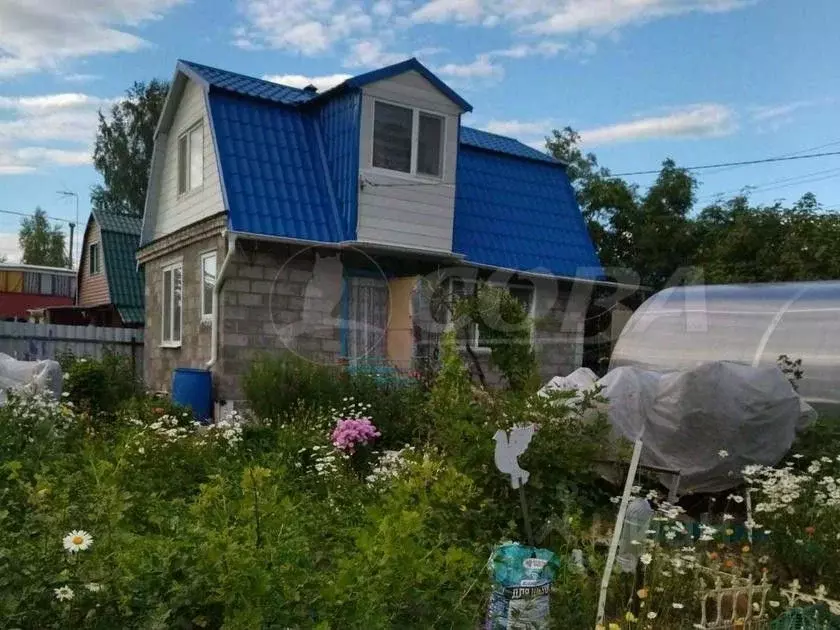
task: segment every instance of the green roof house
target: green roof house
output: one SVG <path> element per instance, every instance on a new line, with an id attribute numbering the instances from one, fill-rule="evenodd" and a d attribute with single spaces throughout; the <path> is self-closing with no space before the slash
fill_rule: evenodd
<path id="1" fill-rule="evenodd" d="M 144 275 L 137 270 L 136 256 L 141 230 L 142 218 L 98 210 L 91 213 L 85 229 L 78 274 L 77 310 L 83 310 L 85 322 L 93 325 L 115 327 L 144 327 Z"/>

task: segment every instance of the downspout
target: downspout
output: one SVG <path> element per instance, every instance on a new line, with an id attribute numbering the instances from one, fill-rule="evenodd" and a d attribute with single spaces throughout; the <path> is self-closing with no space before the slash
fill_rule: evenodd
<path id="1" fill-rule="evenodd" d="M 228 246 L 226 255 L 218 271 L 212 297 L 213 317 L 211 323 L 211 356 L 206 366 L 209 371 L 213 369 L 218 360 L 220 316 L 220 297 L 228 267 L 235 251 L 236 241 L 236 233 L 230 233 L 228 240 Z"/>

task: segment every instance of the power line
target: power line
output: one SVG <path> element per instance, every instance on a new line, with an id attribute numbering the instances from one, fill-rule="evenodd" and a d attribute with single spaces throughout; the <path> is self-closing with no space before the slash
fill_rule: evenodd
<path id="1" fill-rule="evenodd" d="M 797 156 L 802 154 L 820 150 L 832 146 L 840 145 L 840 140 L 806 148 L 800 150 L 782 154 L 774 157 L 779 157 L 783 158 L 788 157 Z M 738 166 L 731 166 L 733 167 L 721 168 L 710 172 L 706 174 L 716 175 L 722 173 L 729 172 L 742 167 Z"/>
<path id="2" fill-rule="evenodd" d="M 822 180 L 810 180 L 816 176 L 830 174 L 834 175 L 840 172 L 840 168 L 832 168 L 799 175 L 772 180 L 756 184 L 745 185 L 739 188 L 717 193 L 704 195 L 698 198 L 698 202 L 740 194 L 750 194 L 754 192 L 762 192 L 775 189 L 777 184 L 786 184 L 786 186 L 810 183 Z"/>
<path id="3" fill-rule="evenodd" d="M 27 218 L 31 218 L 35 216 L 34 213 L 25 213 L 6 210 L 0 210 L 0 213 L 5 214 L 13 215 Z M 70 224 L 75 222 L 74 221 L 62 218 L 45 215 L 46 219 L 54 221 L 59 221 Z"/>
<path id="4" fill-rule="evenodd" d="M 775 157 L 753 160 L 703 165 L 684 167 L 678 167 L 682 170 L 703 170 L 722 167 L 743 166 L 758 164 L 796 160 L 808 159 L 840 155 L 840 151 L 834 151 L 832 152 L 826 152 L 795 156 Z M 661 168 L 660 169 L 618 173 L 610 175 L 612 177 L 621 177 L 637 175 L 660 174 Z"/>

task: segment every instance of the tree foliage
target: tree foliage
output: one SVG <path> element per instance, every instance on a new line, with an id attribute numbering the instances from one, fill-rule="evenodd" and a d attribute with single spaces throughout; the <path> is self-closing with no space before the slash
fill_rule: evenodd
<path id="1" fill-rule="evenodd" d="M 600 166 L 595 155 L 580 151 L 578 133 L 567 127 L 546 140 L 550 153 L 568 164 L 568 172 L 601 261 L 605 267 L 634 270 L 642 284 L 656 290 L 675 280 L 717 283 L 812 280 L 840 278 L 840 215 L 823 211 L 813 194 L 807 194 L 792 206 L 751 204 L 747 196 L 741 195 L 699 209 L 696 204 L 697 181 L 687 170 L 679 168 L 673 160 L 665 159 L 654 183 L 643 193 L 636 185 L 611 175 L 609 170 Z"/>
<path id="2" fill-rule="evenodd" d="M 46 214 L 39 206 L 31 217 L 22 219 L 19 234 L 19 243 L 22 253 L 22 263 L 27 264 L 60 267 L 68 266 L 68 257 L 65 252 L 65 234 L 58 225 L 50 225 Z"/>
<path id="3" fill-rule="evenodd" d="M 114 105 L 108 114 L 99 113 L 99 124 L 95 142 L 93 158 L 94 166 L 104 179 L 104 185 L 94 186 L 91 192 L 92 208 L 142 217 L 154 144 L 154 132 L 170 86 L 166 81 L 153 80 L 148 83 L 136 82 L 126 92 L 126 97 Z"/>

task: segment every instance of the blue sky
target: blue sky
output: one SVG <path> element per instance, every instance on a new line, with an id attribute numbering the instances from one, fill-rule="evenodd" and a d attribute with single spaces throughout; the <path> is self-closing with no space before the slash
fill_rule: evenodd
<path id="1" fill-rule="evenodd" d="M 3 0 L 0 4 L 0 211 L 30 212 L 39 204 L 53 217 L 74 218 L 73 203 L 55 194 L 64 188 L 79 193 L 82 224 L 89 211 L 88 189 L 99 180 L 89 162 L 98 108 L 107 107 L 134 81 L 170 77 L 178 57 L 300 85 L 311 82 L 324 86 L 351 75 L 415 55 L 475 106 L 464 123 L 538 143 L 551 129 L 570 125 L 581 132 L 585 146 L 615 173 L 655 168 L 667 156 L 686 166 L 821 151 L 840 151 L 840 39 L 836 35 L 840 6 L 835 0 L 418 0 L 42 0 Z M 792 200 L 811 190 L 826 207 L 840 209 L 840 156 L 701 173 L 700 202 L 753 185 L 756 201 Z M 19 217 L 0 214 L 0 251 L 15 259 Z M 652 177 L 633 177 L 644 188 Z"/>

